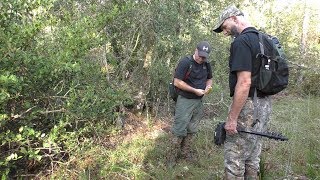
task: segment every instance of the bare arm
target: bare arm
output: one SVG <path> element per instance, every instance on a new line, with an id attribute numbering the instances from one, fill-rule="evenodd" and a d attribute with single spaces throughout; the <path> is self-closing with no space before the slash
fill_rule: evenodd
<path id="1" fill-rule="evenodd" d="M 245 71 L 239 71 L 241 72 L 237 72 L 237 83 L 235 88 L 235 92 L 233 97 L 233 101 L 228 115 L 226 123 L 225 128 L 228 134 L 233 134 L 237 133 L 236 127 L 237 125 L 237 120 L 241 110 L 245 103 L 249 93 L 251 84 L 251 72 Z"/>
<path id="2" fill-rule="evenodd" d="M 197 95 L 197 96 L 201 96 L 204 95 L 205 91 L 206 90 L 198 89 L 194 88 L 190 86 L 182 80 L 175 78 L 174 79 L 174 85 L 180 89 L 186 91 L 191 92 Z"/>

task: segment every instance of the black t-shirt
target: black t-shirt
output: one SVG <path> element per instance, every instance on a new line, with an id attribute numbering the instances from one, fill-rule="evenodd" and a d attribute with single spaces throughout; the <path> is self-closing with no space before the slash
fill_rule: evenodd
<path id="1" fill-rule="evenodd" d="M 211 66 L 209 62 L 205 62 L 201 64 L 199 64 L 194 60 L 192 56 L 188 56 L 190 57 L 185 57 L 180 60 L 178 65 L 176 69 L 174 77 L 178 79 L 182 80 L 192 87 L 195 88 L 204 90 L 206 87 L 206 83 L 208 79 L 212 79 L 212 71 Z M 180 91 L 179 89 L 178 94 L 190 99 L 199 99 L 203 97 L 201 96 L 197 96 L 196 94 L 189 92 L 181 90 Z M 187 73 L 190 67 L 190 63 L 192 65 L 190 75 L 185 79 Z"/>
<path id="2" fill-rule="evenodd" d="M 255 28 L 251 27 L 248 28 L 244 29 L 240 35 L 236 38 L 234 40 L 231 45 L 230 51 L 229 64 L 230 71 L 229 76 L 229 80 L 230 96 L 232 97 L 234 94 L 235 88 L 237 81 L 237 72 L 240 71 L 247 71 L 251 72 L 251 77 L 259 72 L 260 63 L 256 61 L 256 54 L 261 52 L 260 51 L 260 50 L 258 34 L 254 32 L 245 32 L 251 30 L 256 30 Z M 254 93 L 254 87 L 250 87 L 249 97 L 253 97 Z M 266 95 L 262 93 L 258 91 L 257 90 L 257 96 L 262 97 Z"/>

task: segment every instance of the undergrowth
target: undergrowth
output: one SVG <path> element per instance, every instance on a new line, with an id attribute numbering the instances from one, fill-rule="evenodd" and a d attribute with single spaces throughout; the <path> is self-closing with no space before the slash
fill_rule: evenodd
<path id="1" fill-rule="evenodd" d="M 222 179 L 224 173 L 223 160 L 223 147 L 219 147 L 213 144 L 213 130 L 218 121 L 224 120 L 224 114 L 223 116 L 203 120 L 200 129 L 193 147 L 197 153 L 198 159 L 198 163 L 191 164 L 182 160 L 173 168 L 167 168 L 165 164 L 165 158 L 168 151 L 169 141 L 167 132 L 153 126 L 148 126 L 143 133 L 136 133 L 132 135 L 130 139 L 123 139 L 116 147 L 109 149 L 99 145 L 91 144 L 87 150 L 77 152 L 72 163 L 62 165 L 54 174 L 51 178 L 69 178 L 94 179 L 98 178 L 113 179 Z M 270 131 L 281 132 L 290 139 L 285 142 L 265 139 L 261 163 L 261 173 L 260 175 L 262 179 L 320 179 L 320 145 L 318 132 L 320 124 L 320 112 L 317 107 L 317 105 L 320 99 L 312 97 L 303 98 L 283 97 L 273 102 L 273 112 L 272 119 L 269 126 Z"/>

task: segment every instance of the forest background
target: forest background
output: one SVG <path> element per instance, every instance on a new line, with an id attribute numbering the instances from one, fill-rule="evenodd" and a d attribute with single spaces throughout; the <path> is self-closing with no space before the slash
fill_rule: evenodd
<path id="1" fill-rule="evenodd" d="M 22 177 L 59 177 L 64 176 L 73 178 L 86 177 L 98 177 L 128 179 L 152 179 L 174 177 L 183 177 L 189 170 L 185 164 L 167 173 L 156 161 L 162 162 L 161 152 L 154 152 L 158 156 L 151 156 L 148 162 L 127 153 L 131 148 L 137 146 L 135 152 L 143 146 L 149 147 L 152 140 L 144 141 L 138 140 L 141 144 L 124 145 L 122 150 L 116 149 L 123 139 L 125 127 L 135 124 L 151 131 L 155 125 L 170 124 L 174 105 L 168 94 L 167 85 L 180 58 L 193 53 L 198 41 L 207 40 L 212 46 L 210 58 L 214 71 L 214 90 L 205 100 L 207 119 L 211 120 L 210 128 L 202 135 L 210 134 L 217 120 L 225 117 L 230 99 L 228 91 L 228 49 L 232 39 L 211 32 L 221 10 L 231 3 L 226 0 L 176 0 L 172 1 L 160 0 L 32 0 L 1 0 L 0 5 L 0 132 L 0 170 L 3 179 Z M 275 114 L 287 120 L 287 126 L 293 125 L 289 118 L 300 118 L 293 127 L 304 127 L 307 121 L 314 124 L 307 128 L 303 138 L 297 136 L 302 144 L 305 137 L 310 142 L 302 156 L 295 161 L 291 160 L 284 173 L 269 174 L 270 177 L 283 177 L 300 176 L 319 179 L 319 136 L 316 131 L 320 126 L 317 108 L 320 94 L 319 86 L 320 52 L 320 3 L 316 0 L 238 0 L 234 2 L 245 14 L 255 27 L 279 38 L 288 57 L 290 68 L 290 83 L 288 88 L 275 98 L 278 110 Z M 211 177 L 221 178 L 222 165 L 204 172 L 202 168 L 197 171 Z M 204 146 L 206 152 L 215 152 L 221 155 L 221 149 L 214 147 L 212 143 L 198 140 L 198 146 Z M 281 129 L 291 138 L 296 137 L 290 128 Z M 263 167 L 267 170 L 271 163 L 266 160 Z M 119 138 L 119 142 L 111 143 L 112 137 Z M 288 152 L 290 143 L 281 149 Z M 98 157 L 99 153 L 103 153 L 104 162 Z M 187 175 L 195 178 L 198 172 Z M 218 174 L 209 174 L 214 170 Z M 128 134 L 139 130 L 133 129 Z M 293 114 L 290 110 L 301 114 Z M 125 160 L 121 159 L 125 153 Z"/>

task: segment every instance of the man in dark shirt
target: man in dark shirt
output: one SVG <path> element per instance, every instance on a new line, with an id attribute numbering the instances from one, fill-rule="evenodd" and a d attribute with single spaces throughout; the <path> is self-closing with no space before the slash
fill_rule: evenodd
<path id="1" fill-rule="evenodd" d="M 202 100 L 203 96 L 209 92 L 212 87 L 212 72 L 210 63 L 208 61 L 209 54 L 211 50 L 209 43 L 205 41 L 201 41 L 203 42 L 198 43 L 194 53 L 192 56 L 185 57 L 180 60 L 175 72 L 174 79 L 174 84 L 178 89 L 178 97 L 176 102 L 174 122 L 172 128 L 172 145 L 168 162 L 170 166 L 174 165 L 177 157 L 181 150 L 182 157 L 189 161 L 195 161 L 191 151 L 191 146 L 193 139 L 193 135 L 197 132 L 199 123 L 203 115 L 203 105 Z"/>
<path id="2" fill-rule="evenodd" d="M 233 99 L 228 115 L 225 126 L 225 129 L 227 133 L 226 141 L 224 145 L 225 169 L 225 179 L 258 179 L 259 166 L 262 143 L 261 139 L 258 136 L 245 134 L 239 134 L 237 131 L 237 126 L 241 126 L 248 130 L 265 131 L 271 112 L 271 101 L 269 97 L 258 91 L 256 93 L 258 97 L 254 98 L 255 89 L 252 84 L 251 79 L 259 70 L 259 62 L 256 62 L 256 54 L 260 52 L 258 35 L 256 33 L 247 31 L 254 29 L 241 11 L 232 5 L 223 10 L 223 11 L 220 15 L 219 20 L 213 30 L 214 32 L 218 33 L 223 32 L 224 35 L 233 37 L 235 41 L 231 42 L 229 65 L 230 70 L 229 75 L 230 95 Z"/>

